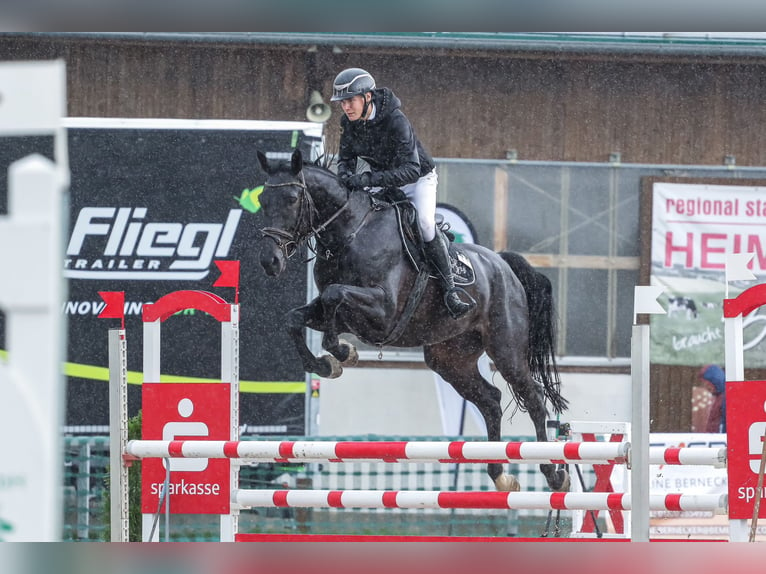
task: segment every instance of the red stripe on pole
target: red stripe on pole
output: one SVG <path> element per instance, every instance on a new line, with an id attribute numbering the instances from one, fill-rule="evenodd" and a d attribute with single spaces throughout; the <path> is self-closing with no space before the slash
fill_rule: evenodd
<path id="1" fill-rule="evenodd" d="M 564 458 L 572 460 L 577 460 L 581 459 L 579 451 L 580 443 L 575 443 L 569 442 L 564 444 Z"/>
<path id="2" fill-rule="evenodd" d="M 406 442 L 398 441 L 383 441 L 379 442 L 366 443 L 348 442 L 337 442 L 335 449 L 337 457 L 341 459 L 348 458 L 359 458 L 380 459 L 387 462 L 394 462 L 407 458 L 406 451 Z"/>
<path id="3" fill-rule="evenodd" d="M 611 510 L 624 510 L 623 503 L 623 493 L 611 493 L 607 495 L 607 507 Z"/>
<path id="4" fill-rule="evenodd" d="M 276 491 L 273 495 L 272 500 L 275 506 L 280 507 L 289 507 L 287 500 L 288 491 L 282 490 L 280 491 Z"/>
<path id="5" fill-rule="evenodd" d="M 553 492 L 550 497 L 550 505 L 552 509 L 561 510 L 567 509 L 565 502 L 566 498 L 566 493 L 562 492 Z"/>
<path id="6" fill-rule="evenodd" d="M 667 448 L 664 453 L 664 459 L 667 464 L 680 464 L 680 456 L 681 448 Z"/>
<path id="7" fill-rule="evenodd" d="M 183 457 L 182 448 L 185 441 L 170 441 L 168 448 L 168 453 L 170 457 Z"/>
<path id="8" fill-rule="evenodd" d="M 383 493 L 382 501 L 385 508 L 398 508 L 397 499 L 397 492 L 393 491 L 388 491 Z"/>
<path id="9" fill-rule="evenodd" d="M 280 456 L 285 459 L 294 457 L 294 450 L 295 441 L 284 441 L 279 444 L 278 452 Z"/>
<path id="10" fill-rule="evenodd" d="M 332 491 L 328 493 L 327 498 L 328 506 L 336 508 L 342 508 L 344 507 L 342 503 L 341 499 L 343 492 L 341 491 Z"/>
<path id="11" fill-rule="evenodd" d="M 228 458 L 239 458 L 238 449 L 239 441 L 228 441 L 224 443 L 223 450 L 224 456 Z"/>
<path id="12" fill-rule="evenodd" d="M 682 509 L 680 503 L 681 498 L 682 494 L 669 494 L 665 496 L 665 505 L 667 510 L 674 511 L 681 511 Z"/>
<path id="13" fill-rule="evenodd" d="M 509 460 L 521 460 L 521 455 L 520 451 L 523 443 L 521 442 L 509 442 L 506 446 L 505 452 Z"/>
<path id="14" fill-rule="evenodd" d="M 437 498 L 439 506 L 444 508 L 505 509 L 509 508 L 507 500 L 507 493 L 501 492 L 440 492 Z"/>
<path id="15" fill-rule="evenodd" d="M 448 448 L 448 453 L 451 459 L 464 459 L 463 448 L 465 441 L 454 441 L 449 443 Z"/>

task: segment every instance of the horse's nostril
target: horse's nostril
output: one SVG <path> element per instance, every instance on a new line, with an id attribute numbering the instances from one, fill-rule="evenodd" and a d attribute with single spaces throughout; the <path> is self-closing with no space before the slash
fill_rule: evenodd
<path id="1" fill-rule="evenodd" d="M 284 267 L 283 260 L 278 253 L 262 253 L 260 259 L 260 263 L 266 274 L 273 277 L 279 275 L 282 271 Z"/>

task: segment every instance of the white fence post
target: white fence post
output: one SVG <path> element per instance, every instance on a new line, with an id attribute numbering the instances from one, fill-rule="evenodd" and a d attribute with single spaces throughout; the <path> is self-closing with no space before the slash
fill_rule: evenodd
<path id="1" fill-rule="evenodd" d="M 62 374 L 65 346 L 65 322 L 60 311 L 66 289 L 62 274 L 63 197 L 68 181 L 65 134 L 61 121 L 66 108 L 66 77 L 64 61 L 20 62 L 0 64 L 0 136 L 53 135 L 58 165 L 42 155 L 33 154 L 15 162 L 9 167 L 8 216 L 0 216 L 0 266 L 7 274 L 0 283 L 0 306 L 6 315 L 7 363 L 0 362 L 0 435 L 6 438 L 0 442 L 0 521 L 5 529 L 2 541 L 61 541 L 63 525 L 63 442 L 60 434 L 64 412 L 65 381 Z"/>

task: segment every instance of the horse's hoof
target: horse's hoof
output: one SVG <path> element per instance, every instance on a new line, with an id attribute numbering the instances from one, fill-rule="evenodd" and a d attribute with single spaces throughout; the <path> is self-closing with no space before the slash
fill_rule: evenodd
<path id="1" fill-rule="evenodd" d="M 568 492 L 571 486 L 571 482 L 569 473 L 564 469 L 559 469 L 555 472 L 557 477 L 561 477 L 561 485 L 553 490 L 556 492 Z"/>
<path id="2" fill-rule="evenodd" d="M 328 368 L 322 370 L 316 373 L 325 378 L 332 379 L 340 377 L 343 371 L 341 364 L 336 358 L 331 355 L 327 354 L 319 357 L 320 364 L 321 363 Z"/>
<path id="3" fill-rule="evenodd" d="M 520 490 L 520 484 L 515 476 L 503 473 L 497 478 L 494 481 L 495 486 L 497 491 L 506 492 L 515 492 Z"/>
<path id="4" fill-rule="evenodd" d="M 339 341 L 339 346 L 347 348 L 347 356 L 345 360 L 341 364 L 345 367 L 352 367 L 356 365 L 359 359 L 359 355 L 356 347 L 346 340 L 341 338 Z"/>

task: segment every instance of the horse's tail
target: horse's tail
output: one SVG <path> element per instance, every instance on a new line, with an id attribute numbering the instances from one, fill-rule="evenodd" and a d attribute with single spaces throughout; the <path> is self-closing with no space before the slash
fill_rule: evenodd
<path id="1" fill-rule="evenodd" d="M 535 270 L 523 256 L 512 252 L 500 252 L 500 256 L 511 268 L 521 283 L 527 295 L 529 318 L 528 364 L 532 377 L 541 384 L 545 397 L 550 403 L 557 415 L 567 409 L 568 401 L 560 394 L 560 380 L 555 357 L 556 345 L 556 315 L 551 282 L 546 276 Z"/>

